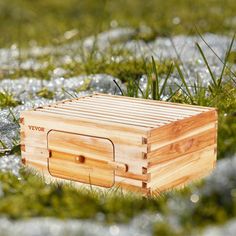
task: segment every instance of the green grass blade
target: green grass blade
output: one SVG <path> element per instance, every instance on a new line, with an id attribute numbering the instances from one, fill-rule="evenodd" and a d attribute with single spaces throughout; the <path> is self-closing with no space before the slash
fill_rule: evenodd
<path id="1" fill-rule="evenodd" d="M 0 145 L 1 145 L 3 149 L 7 149 L 7 147 L 3 141 L 1 139 L 0 141 Z"/>
<path id="2" fill-rule="evenodd" d="M 115 83 L 122 95 L 123 97 L 124 95 L 124 93 L 119 85 L 114 78 L 113 81 Z"/>
<path id="3" fill-rule="evenodd" d="M 171 94 L 167 100 L 165 101 L 170 101 L 177 93 L 178 91 L 179 93 L 179 89 L 175 90 L 174 92 L 172 91 L 169 93 Z"/>
<path id="4" fill-rule="evenodd" d="M 160 91 L 160 96 L 163 95 L 164 92 L 166 87 L 167 82 L 171 74 L 173 67 L 173 62 L 170 67 L 166 77 Z"/>
<path id="5" fill-rule="evenodd" d="M 152 61 L 152 69 L 155 76 L 155 78 L 152 78 L 152 98 L 155 100 L 160 99 L 159 88 L 159 84 L 158 75 L 156 67 L 156 64 L 153 56 L 151 57 Z"/>
<path id="6" fill-rule="evenodd" d="M 211 76 L 212 80 L 213 83 L 216 88 L 217 86 L 217 81 L 212 71 L 206 58 L 199 44 L 197 42 L 196 45 L 205 63 Z"/>
<path id="7" fill-rule="evenodd" d="M 143 65 L 145 73 L 147 77 L 147 86 L 145 92 L 145 98 L 147 99 L 149 97 L 150 83 L 150 78 L 149 80 L 150 76 L 150 73 L 147 67 L 146 61 L 144 57 L 143 60 Z"/>
<path id="8" fill-rule="evenodd" d="M 218 83 L 218 87 L 220 87 L 220 85 L 221 85 L 224 73 L 228 60 L 230 53 L 232 50 L 233 45 L 235 38 L 235 33 L 232 39 L 229 47 L 226 53 L 224 60 L 223 66 L 220 77 Z"/>
<path id="9" fill-rule="evenodd" d="M 197 27 L 195 25 L 195 28 L 199 36 L 206 45 L 213 53 L 218 59 L 218 60 L 224 64 L 224 62 L 213 49 L 206 41 L 199 31 Z M 232 75 L 236 78 L 236 73 L 234 73 L 226 64 L 226 67 Z M 232 77 L 232 81 L 236 84 L 236 79 L 235 81 Z"/>
<path id="10" fill-rule="evenodd" d="M 141 93 L 143 98 L 144 98 L 144 94 L 141 88 L 140 89 L 139 81 L 138 83 L 135 79 L 134 82 L 137 88 L 139 88 L 136 90 L 141 92 L 139 93 Z"/>
<path id="11" fill-rule="evenodd" d="M 73 98 L 77 98 L 78 97 L 74 95 L 69 92 L 64 88 L 62 88 L 62 91 L 67 94 L 71 97 Z"/>
<path id="12" fill-rule="evenodd" d="M 9 115 L 11 115 L 13 119 L 13 122 L 17 124 L 19 126 L 20 126 L 16 117 L 12 110 L 9 108 L 8 107 Z"/>
<path id="13" fill-rule="evenodd" d="M 180 89 L 188 96 L 192 103 L 193 103 L 193 99 L 190 91 L 187 84 L 183 74 L 178 64 L 176 62 L 176 67 L 177 69 L 182 82 L 186 90 L 185 92 L 180 86 Z M 178 84 L 177 86 L 179 86 Z"/>

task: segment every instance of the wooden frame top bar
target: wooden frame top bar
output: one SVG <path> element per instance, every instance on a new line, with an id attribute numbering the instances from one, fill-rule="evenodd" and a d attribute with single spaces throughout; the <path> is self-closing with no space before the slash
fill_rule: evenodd
<path id="1" fill-rule="evenodd" d="M 35 111 L 39 111 L 47 114 L 53 117 L 53 114 L 58 115 L 74 117 L 79 120 L 79 118 L 94 121 L 102 121 L 112 123 L 117 123 L 125 125 L 130 125 L 138 127 L 153 128 L 157 128 L 171 123 L 180 120 L 216 109 L 213 108 L 189 105 L 158 101 L 120 96 L 111 95 L 95 93 L 95 94 L 73 99 L 66 100 L 45 106 L 34 109 Z"/>

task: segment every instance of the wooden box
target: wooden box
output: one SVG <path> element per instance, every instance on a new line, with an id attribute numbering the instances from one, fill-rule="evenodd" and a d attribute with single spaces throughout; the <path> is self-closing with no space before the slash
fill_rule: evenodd
<path id="1" fill-rule="evenodd" d="M 146 194 L 153 194 L 179 186 L 182 186 L 188 182 L 199 178 L 207 174 L 214 168 L 216 160 L 217 130 L 217 111 L 213 108 L 195 106 L 126 97 L 101 94 L 95 94 L 89 96 L 59 102 L 51 105 L 40 107 L 30 111 L 23 111 L 20 118 L 21 128 L 21 146 L 23 163 L 40 171 L 46 176 L 48 175 L 58 180 L 65 179 L 91 185 L 109 188 L 116 186 Z"/>

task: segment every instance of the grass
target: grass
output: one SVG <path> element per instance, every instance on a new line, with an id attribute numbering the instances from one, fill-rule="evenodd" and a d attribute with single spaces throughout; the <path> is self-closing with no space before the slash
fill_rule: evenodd
<path id="1" fill-rule="evenodd" d="M 21 102 L 15 99 L 13 94 L 10 92 L 6 90 L 2 90 L 4 91 L 0 91 L 0 108 L 9 107 L 14 107 L 20 104 L 21 104 Z"/>
<path id="2" fill-rule="evenodd" d="M 118 222 L 126 222 L 144 209 L 151 212 L 155 210 L 161 210 L 164 204 L 161 205 L 161 198 L 157 201 L 154 199 L 144 199 L 141 195 L 128 194 L 124 195 L 121 189 L 113 189 L 107 192 L 100 190 L 82 188 L 78 190 L 71 185 L 63 185 L 59 183 L 51 184 L 49 185 L 45 184 L 44 179 L 38 177 L 27 170 L 22 169 L 21 174 L 21 180 L 19 180 L 14 176 L 8 173 L 0 173 L 0 180 L 2 189 L 4 194 L 0 202 L 0 210 L 1 214 L 14 219 L 42 216 L 56 216 L 60 218 L 95 219 L 98 213 L 104 214 L 105 220 L 110 223 L 115 221 Z M 40 188 L 40 192 L 36 190 Z"/>
<path id="3" fill-rule="evenodd" d="M 197 203 L 190 203 L 190 199 L 193 192 L 204 187 L 204 183 L 196 184 L 193 189 L 186 188 L 179 191 L 172 191 L 158 197 L 146 198 L 142 198 L 142 196 L 129 193 L 124 193 L 118 188 L 114 188 L 106 192 L 92 188 L 88 189 L 83 188 L 77 189 L 69 184 L 63 184 L 58 183 L 50 184 L 45 184 L 44 179 L 38 177 L 28 170 L 22 168 L 21 173 L 21 180 L 9 173 L 0 173 L 0 180 L 3 196 L 0 196 L 0 214 L 14 220 L 24 218 L 48 216 L 64 219 L 68 218 L 79 219 L 89 219 L 96 220 L 99 214 L 104 216 L 105 223 L 127 223 L 131 219 L 144 211 L 151 214 L 157 212 L 167 219 L 169 215 L 178 217 L 181 235 L 189 235 L 193 229 L 200 229 L 209 224 L 222 224 L 231 218 L 236 217 L 236 201 L 231 189 L 226 190 L 222 197 L 222 192 L 213 192 L 209 195 L 201 196 Z M 161 223 L 156 223 L 153 230 L 156 235 L 178 235 L 178 231 L 169 226 L 168 220 Z M 175 204 L 179 203 L 188 205 L 188 210 L 174 213 L 169 209 L 167 202 L 172 199 L 176 199 Z M 232 188 L 236 187 L 235 179 L 232 179 Z"/>
<path id="4" fill-rule="evenodd" d="M 235 15 L 236 5 L 234 0 L 220 1 L 222 0 L 200 0 L 193 2 L 182 0 L 178 1 L 174 0 L 165 1 L 159 0 L 149 0 L 145 1 L 139 0 L 126 1 L 122 0 L 113 1 L 103 0 L 97 1 L 89 0 L 85 1 L 73 0 L 61 1 L 63 0 L 44 0 L 33 2 L 29 0 L 13 0 L 9 1 L 3 0 L 0 4 L 0 10 L 2 13 L 0 16 L 0 22 L 1 34 L 5 36 L 0 38 L 0 47 L 7 46 L 16 43 L 20 46 L 27 46 L 34 43 L 33 40 L 45 45 L 52 44 L 57 45 L 64 42 L 82 38 L 86 36 L 96 34 L 118 24 L 120 26 L 131 26 L 137 28 L 137 34 L 134 38 L 140 38 L 149 41 L 156 35 L 169 36 L 175 34 L 191 34 L 195 33 L 194 28 L 197 25 L 202 32 L 209 32 L 228 33 L 234 31 L 233 18 Z M 66 37 L 65 31 L 70 31 L 73 29 L 79 30 L 77 34 L 73 34 L 71 38 Z M 145 33 L 140 32 L 140 27 L 147 26 L 151 28 L 153 32 Z"/>
<path id="5" fill-rule="evenodd" d="M 43 88 L 39 91 L 36 93 L 39 97 L 41 97 L 49 99 L 53 99 L 54 95 L 54 92 L 51 91 L 47 88 L 45 87 Z"/>

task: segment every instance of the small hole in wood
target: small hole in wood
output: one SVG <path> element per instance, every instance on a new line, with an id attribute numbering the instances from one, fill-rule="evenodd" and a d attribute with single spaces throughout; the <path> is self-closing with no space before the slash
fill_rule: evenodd
<path id="1" fill-rule="evenodd" d="M 80 163 L 84 163 L 85 161 L 85 157 L 82 155 L 78 155 L 80 156 L 76 156 L 75 160 Z"/>

